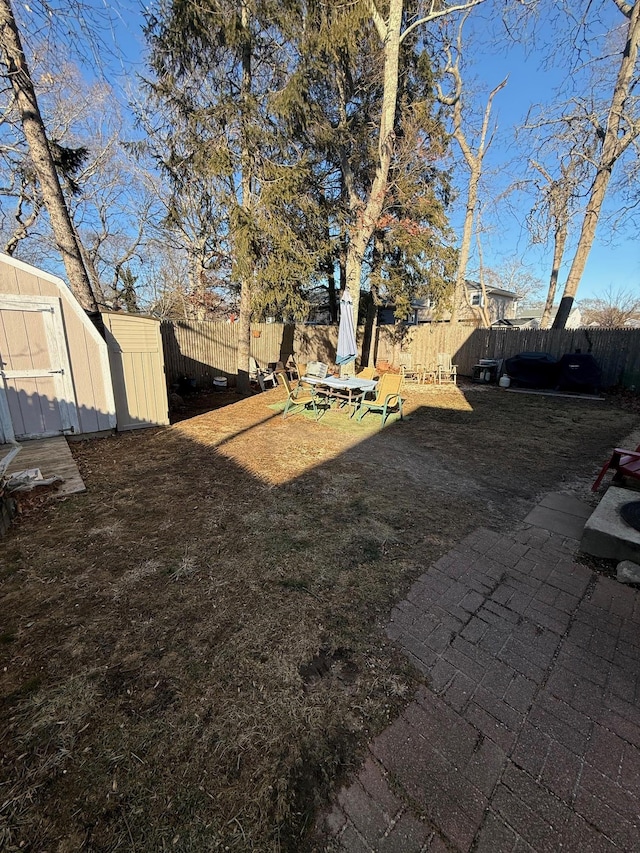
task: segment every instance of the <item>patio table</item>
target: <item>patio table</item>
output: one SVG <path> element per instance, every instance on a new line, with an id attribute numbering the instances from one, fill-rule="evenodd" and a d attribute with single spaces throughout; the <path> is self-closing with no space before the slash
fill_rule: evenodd
<path id="1" fill-rule="evenodd" d="M 365 393 L 375 390 L 377 380 L 362 379 L 355 377 L 347 377 L 343 378 L 328 376 L 322 378 L 304 375 L 301 381 L 318 387 L 324 391 L 330 399 L 345 402 L 347 406 L 356 408 Z"/>

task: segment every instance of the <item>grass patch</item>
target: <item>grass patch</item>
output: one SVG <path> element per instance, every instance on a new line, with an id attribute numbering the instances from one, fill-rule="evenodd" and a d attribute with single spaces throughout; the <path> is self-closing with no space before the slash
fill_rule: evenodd
<path id="1" fill-rule="evenodd" d="M 376 414 L 368 414 L 363 417 L 362 421 L 358 421 L 355 414 L 350 417 L 351 410 L 344 408 L 338 409 L 319 406 L 320 412 L 317 423 L 335 430 L 358 434 L 382 429 L 381 416 Z M 316 419 L 313 409 L 305 408 L 306 409 L 297 408 L 289 411 L 287 415 L 287 420 L 292 419 L 298 415 L 315 423 Z M 401 420 L 398 413 L 390 413 L 384 423 L 385 428 Z M 284 411 L 286 402 L 279 402 L 268 405 L 270 409 L 279 413 Z"/>
<path id="2" fill-rule="evenodd" d="M 189 851 L 218 850 L 298 853 L 325 848 L 312 832 L 316 815 L 359 761 L 368 739 L 395 718 L 420 678 L 386 638 L 383 628 L 393 605 L 405 595 L 411 583 L 470 530 L 481 525 L 501 529 L 521 521 L 541 492 L 562 488 L 584 498 L 601 462 L 637 423 L 635 414 L 603 404 L 503 394 L 496 390 L 466 395 L 459 389 L 409 396 L 406 422 L 379 429 L 379 417 L 369 414 L 361 425 L 342 412 L 327 412 L 317 424 L 307 415 L 282 419 L 274 390 L 167 427 L 72 444 L 89 491 L 22 520 L 0 543 L 0 563 L 15 570 L 0 585 L 0 606 L 9 619 L 0 720 L 4 737 L 0 769 L 4 805 L 2 842 L 7 849 L 64 849 Z"/>

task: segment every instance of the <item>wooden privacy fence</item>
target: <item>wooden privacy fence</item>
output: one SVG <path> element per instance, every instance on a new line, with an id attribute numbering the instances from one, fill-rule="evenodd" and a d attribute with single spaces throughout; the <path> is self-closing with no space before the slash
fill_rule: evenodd
<path id="1" fill-rule="evenodd" d="M 413 364 L 434 365 L 439 353 L 450 353 L 460 376 L 471 376 L 475 365 L 483 358 L 507 358 L 522 352 L 546 352 L 558 358 L 566 353 L 591 352 L 602 369 L 602 387 L 621 386 L 640 390 L 640 330 L 630 329 L 523 330 L 503 328 L 481 329 L 461 325 L 451 328 L 446 322 L 404 327 L 381 326 L 376 329 L 376 361 L 384 360 L 399 365 L 401 353 L 411 353 Z M 235 383 L 237 351 L 237 324 L 205 321 L 163 321 L 161 327 L 167 380 L 170 386 L 186 375 L 201 387 L 211 387 L 215 376 L 227 377 L 230 385 Z M 292 354 L 301 361 L 318 360 L 334 364 L 338 332 L 337 326 L 265 323 L 252 326 L 251 353 L 261 366 L 287 359 Z M 359 327 L 357 336 L 360 349 L 364 338 L 364 329 Z"/>
<path id="2" fill-rule="evenodd" d="M 163 321 L 161 326 L 167 379 L 169 386 L 178 383 L 181 377 L 185 376 L 195 381 L 199 387 L 211 387 L 215 376 L 227 377 L 230 385 L 235 383 L 237 359 L 238 323 L 202 321 Z M 281 360 L 284 364 L 293 353 L 301 361 L 315 359 L 331 363 L 335 361 L 338 331 L 337 326 L 316 326 L 270 323 L 252 325 L 251 354 L 261 367 Z"/>
<path id="3" fill-rule="evenodd" d="M 546 352 L 557 358 L 567 353 L 591 353 L 602 369 L 601 387 L 606 388 L 618 385 L 632 389 L 640 389 L 640 329 L 596 329 L 590 328 L 566 330 L 513 329 L 505 328 L 477 329 L 466 326 L 451 327 L 446 323 L 411 326 L 401 337 L 389 326 L 380 327 L 378 332 L 377 359 L 383 358 L 398 365 L 400 352 L 411 352 L 413 363 L 429 366 L 436 363 L 438 353 L 449 353 L 462 376 L 472 376 L 474 367 L 480 359 L 489 358 L 505 359 L 523 352 Z"/>

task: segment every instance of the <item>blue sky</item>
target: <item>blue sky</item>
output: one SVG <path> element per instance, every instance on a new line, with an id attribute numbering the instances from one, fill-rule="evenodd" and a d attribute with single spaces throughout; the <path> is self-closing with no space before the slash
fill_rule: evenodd
<path id="1" fill-rule="evenodd" d="M 555 22 L 539 24 L 537 38 L 538 49 L 530 50 L 531 40 L 523 37 L 523 43 L 512 43 L 506 48 L 496 50 L 488 44 L 495 23 L 479 12 L 482 7 L 470 17 L 465 30 L 473 44 L 469 73 L 475 75 L 482 90 L 479 102 L 482 109 L 488 92 L 508 75 L 508 85 L 495 96 L 492 113 L 497 130 L 494 142 L 486 158 L 487 166 L 496 172 L 495 187 L 507 185 L 513 177 L 508 166 L 513 157 L 527 157 L 515 140 L 514 129 L 524 121 L 530 106 L 551 101 L 570 82 L 578 82 L 578 74 L 570 75 L 567 66 L 560 62 L 554 66 L 548 62 L 548 47 L 556 41 Z M 637 238 L 637 228 L 630 224 L 622 231 L 616 233 L 601 220 L 578 293 L 578 299 L 602 295 L 608 288 L 614 292 L 622 289 L 640 291 L 640 243 Z M 488 267 L 500 267 L 501 258 L 517 257 L 522 260 L 533 274 L 548 282 L 551 264 L 552 245 L 532 247 L 524 224 L 529 208 L 525 199 L 520 199 L 518 209 L 512 213 L 502 204 L 496 227 L 483 238 L 484 263 Z M 604 42 L 607 25 L 618 25 L 624 20 L 611 1 L 601 3 L 605 20 L 602 26 L 594 27 L 592 43 L 597 54 Z M 559 285 L 563 286 L 572 254 L 569 248 L 567 252 L 567 263 L 562 267 Z M 615 208 L 615 199 L 609 195 L 608 210 Z"/>
<path id="2" fill-rule="evenodd" d="M 567 67 L 544 68 L 545 47 L 555 40 L 557 33 L 550 31 L 545 34 L 545 27 L 553 28 L 554 22 L 542 24 L 538 34 L 539 49 L 526 51 L 522 43 L 504 42 L 502 48 L 496 49 L 495 42 L 504 32 L 490 2 L 474 11 L 465 27 L 465 40 L 470 44 L 464 81 L 473 76 L 477 80 L 478 110 L 483 110 L 486 93 L 508 75 L 508 85 L 495 97 L 492 117 L 497 129 L 493 145 L 486 157 L 489 190 L 482 201 L 487 202 L 496 197 L 514 178 L 513 160 L 525 156 L 514 139 L 514 128 L 522 122 L 532 104 L 552 100 L 555 92 L 567 79 Z M 482 240 L 485 267 L 498 269 L 512 258 L 518 259 L 545 284 L 548 280 L 551 261 L 551 246 L 531 247 L 524 225 L 531 201 L 520 197 L 516 211 L 503 203 L 494 211 L 485 213 L 484 224 L 487 229 Z M 640 290 L 640 246 L 633 226 L 615 235 L 601 222 L 578 295 L 578 299 L 596 296 L 609 289 Z M 108 61 L 109 71 L 117 79 L 111 80 L 124 89 L 130 84 L 135 73 L 145 73 L 141 5 L 135 0 L 123 0 L 113 3 L 89 0 L 112 16 L 120 59 L 113 55 Z M 460 229 L 464 196 L 463 192 L 451 213 L 451 222 L 458 234 Z M 601 5 L 609 22 L 617 22 L 622 19 L 610 0 Z M 103 40 L 108 44 L 113 36 L 105 31 Z M 461 172 L 460 187 L 465 190 L 464 176 Z M 560 289 L 565 281 L 561 272 Z"/>

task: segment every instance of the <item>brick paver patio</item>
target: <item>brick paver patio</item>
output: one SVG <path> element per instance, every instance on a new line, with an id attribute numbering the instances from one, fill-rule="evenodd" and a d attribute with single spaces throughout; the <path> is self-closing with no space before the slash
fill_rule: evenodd
<path id="1" fill-rule="evenodd" d="M 640 670 L 640 596 L 638 591 L 596 574 L 573 560 L 578 542 L 534 526 L 507 536 L 479 529 L 424 573 L 393 612 L 387 631 L 425 676 L 425 684 L 403 714 L 369 745 L 368 756 L 356 780 L 342 791 L 326 822 L 339 849 L 355 853 L 360 851 L 514 853 L 640 851 L 640 712 L 637 705 Z"/>

